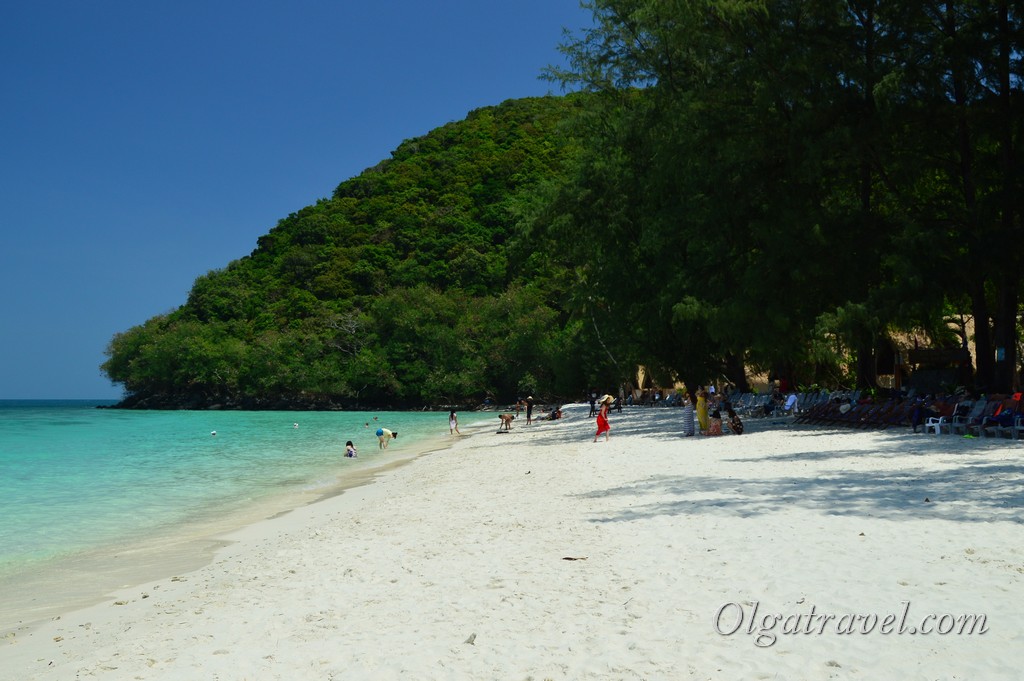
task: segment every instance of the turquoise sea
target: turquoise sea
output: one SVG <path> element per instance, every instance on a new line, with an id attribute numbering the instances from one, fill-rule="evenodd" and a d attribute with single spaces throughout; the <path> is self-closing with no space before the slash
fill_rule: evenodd
<path id="1" fill-rule="evenodd" d="M 181 532 L 182 528 L 239 512 L 274 498 L 317 498 L 372 470 L 451 443 L 446 412 L 253 412 L 227 411 L 137 411 L 98 409 L 103 401 L 0 401 L 0 581 L 53 568 L 84 555 L 94 557 L 121 551 L 144 539 Z M 462 433 L 495 419 L 491 413 L 459 412 Z M 400 433 L 387 450 L 378 450 L 375 432 L 380 425 Z M 360 451 L 357 459 L 344 458 L 345 441 L 351 439 Z"/>

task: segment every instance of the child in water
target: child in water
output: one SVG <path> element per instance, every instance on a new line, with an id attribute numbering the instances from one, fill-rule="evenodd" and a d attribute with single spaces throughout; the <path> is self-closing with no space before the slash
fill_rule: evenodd
<path id="1" fill-rule="evenodd" d="M 355 447 L 352 441 L 346 441 L 346 449 L 345 456 L 348 457 L 353 458 L 357 457 L 357 452 Z"/>

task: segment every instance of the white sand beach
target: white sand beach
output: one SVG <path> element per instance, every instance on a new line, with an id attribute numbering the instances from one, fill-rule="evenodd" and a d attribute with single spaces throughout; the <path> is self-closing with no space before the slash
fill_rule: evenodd
<path id="1" fill-rule="evenodd" d="M 611 440 L 595 443 L 586 406 L 574 405 L 562 421 L 530 425 L 519 419 L 507 435 L 486 428 L 345 493 L 236 531 L 208 566 L 114 592 L 106 601 L 30 628 L 0 632 L 0 679 L 126 679 L 310 680 L 339 679 L 865 679 L 1019 679 L 1024 644 L 1024 442 L 915 434 L 906 429 L 879 431 L 824 430 L 751 420 L 744 436 L 680 437 L 680 410 L 634 408 L 611 414 Z M 984 615 L 969 632 L 958 633 L 960 615 Z"/>

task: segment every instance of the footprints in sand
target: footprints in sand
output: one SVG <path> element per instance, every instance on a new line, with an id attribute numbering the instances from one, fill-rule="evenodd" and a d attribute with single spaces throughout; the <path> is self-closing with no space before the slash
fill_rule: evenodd
<path id="1" fill-rule="evenodd" d="M 1024 563 L 1006 561 L 1000 558 L 992 558 L 982 557 L 974 548 L 970 547 L 964 550 L 964 554 L 968 562 L 979 565 L 990 565 L 1000 570 L 1007 570 L 1020 574 L 1024 574 Z"/>

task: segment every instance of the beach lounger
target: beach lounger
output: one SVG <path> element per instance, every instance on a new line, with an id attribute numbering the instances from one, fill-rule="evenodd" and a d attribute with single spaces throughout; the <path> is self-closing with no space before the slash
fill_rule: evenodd
<path id="1" fill-rule="evenodd" d="M 892 406 L 885 415 L 882 427 L 885 428 L 893 426 L 912 426 L 911 420 L 916 406 L 911 400 L 895 401 Z"/>
<path id="2" fill-rule="evenodd" d="M 973 404 L 969 412 L 965 415 L 955 415 L 952 419 L 950 427 L 951 434 L 967 435 L 969 426 L 979 424 L 988 403 L 986 400 L 977 400 Z"/>
<path id="3" fill-rule="evenodd" d="M 810 406 L 799 414 L 795 420 L 795 423 L 804 424 L 812 423 L 817 418 L 826 411 L 828 407 L 828 402 L 823 403 L 818 403 Z"/>
<path id="4" fill-rule="evenodd" d="M 1018 415 L 1015 420 L 1012 432 L 1012 439 L 1021 439 L 1021 434 L 1024 429 L 1024 415 Z"/>
<path id="5" fill-rule="evenodd" d="M 984 437 L 985 433 L 982 428 L 983 424 L 988 424 L 990 420 L 1000 408 L 1002 404 L 1002 398 L 998 399 L 991 399 L 987 401 L 981 415 L 972 421 L 966 424 L 964 435 L 973 435 L 979 437 Z"/>
<path id="6" fill-rule="evenodd" d="M 885 413 L 889 407 L 888 403 L 871 404 L 863 405 L 858 411 L 858 422 L 849 424 L 863 429 L 881 426 Z"/>
<path id="7" fill-rule="evenodd" d="M 1001 402 L 992 415 L 983 417 L 978 427 L 978 434 L 983 437 L 1000 437 L 1004 435 L 1010 435 L 1012 439 L 1016 434 L 1015 427 L 1019 414 L 1019 400 L 1012 398 L 1007 398 Z"/>

